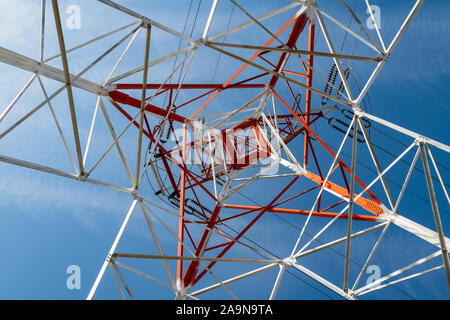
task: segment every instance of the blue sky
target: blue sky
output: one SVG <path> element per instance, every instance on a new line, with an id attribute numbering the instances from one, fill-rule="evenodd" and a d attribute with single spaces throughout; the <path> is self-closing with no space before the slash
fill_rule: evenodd
<path id="1" fill-rule="evenodd" d="M 0 252 L 3 258 L 0 264 L 0 299 L 85 299 L 132 200 L 128 194 L 0 163 Z M 446 13 L 449 9 L 448 1 L 427 1 L 369 92 L 373 114 L 448 145 L 448 133 L 450 57 L 448 33 L 450 26 Z M 44 108 L 21 127 L 0 141 L 0 154 L 21 158 L 70 171 L 71 164 L 58 137 L 48 108 Z M 5 32 L 0 33 L 0 46 L 39 59 L 40 0 L 0 0 L 0 26 Z M 63 24 L 67 48 L 135 20 L 96 2 L 64 0 L 59 2 L 63 21 L 69 15 L 64 12 L 69 5 L 76 4 L 81 8 L 81 30 L 70 30 Z M 395 229 L 385 237 L 373 264 L 381 264 L 383 276 L 436 250 L 415 237 Z M 449 294 L 445 282 L 445 275 L 442 269 L 422 278 L 368 295 L 363 299 L 449 299 Z M 289 254 L 299 230 L 268 215 L 251 229 L 249 237 L 282 255 Z M 181 32 L 190 1 L 127 1 L 117 2 Z M 283 276 L 278 299 L 340 299 L 337 295 L 297 272 Z M 423 175 L 414 175 L 404 205 L 401 209 L 412 219 L 434 229 L 432 214 L 428 204 L 419 198 L 427 198 Z M 138 211 L 131 221 L 117 251 L 126 252 L 156 252 L 142 215 Z M 386 1 L 371 1 L 381 7 L 382 33 L 389 43 L 414 1 Z M 303 262 L 331 281 L 341 283 L 342 274 L 334 271 L 342 265 L 345 246 L 341 245 Z M 0 112 L 4 109 L 30 77 L 28 73 L 0 64 Z M 275 269 L 229 286 L 246 298 L 267 299 L 277 273 Z M 77 73 L 102 52 L 125 35 L 126 31 L 69 55 L 71 73 Z M 174 293 L 124 270 L 124 274 L 137 298 L 171 299 Z M 217 61 L 217 52 L 200 49 L 193 62 L 187 82 L 211 81 L 211 69 Z M 81 140 L 84 148 L 96 97 L 75 89 L 75 101 L 79 118 Z M 93 177 L 128 186 L 125 173 L 116 154 L 106 157 L 104 166 Z M 151 60 L 176 50 L 179 40 L 156 29 L 152 34 Z M 7 121 L 14 121 L 44 98 L 36 81 L 10 114 Z M 141 32 L 115 75 L 142 65 L 144 32 Z M 103 119 L 98 125 L 87 163 L 91 165 L 112 140 Z M 73 146 L 65 92 L 54 99 L 53 104 L 72 151 Z M 261 44 L 268 38 L 256 25 L 227 38 L 229 42 Z M 99 83 L 105 79 L 124 46 L 86 74 L 87 79 Z M 241 2 L 250 13 L 258 16 L 290 3 L 286 1 L 255 1 Z M 50 3 L 47 8 L 46 58 L 59 52 Z M 255 89 L 241 95 L 229 94 L 211 104 L 211 111 L 241 104 L 256 94 Z M 216 34 L 226 29 L 231 7 L 229 1 L 221 1 L 210 34 Z M 98 292 L 99 299 L 120 299 L 112 275 L 108 271 Z M 247 194 L 261 202 L 274 189 L 286 184 L 286 179 L 269 185 L 250 186 Z M 68 290 L 66 286 L 66 267 L 77 264 L 81 269 L 81 290 Z M 132 266 L 168 283 L 161 264 L 138 261 Z M 375 242 L 379 233 L 363 239 L 353 252 L 353 260 L 363 265 L 369 247 Z M 225 81 L 240 64 L 223 56 L 214 81 Z M 176 252 L 176 243 L 160 223 L 154 221 L 158 234 L 167 254 Z M 173 59 L 150 70 L 150 82 L 162 82 L 172 67 Z M 371 131 L 374 142 L 397 155 L 403 148 L 379 133 Z M 201 6 L 192 38 L 200 38 L 209 8 L 205 0 Z M 328 128 L 325 121 L 316 128 L 336 148 L 343 137 Z M 266 21 L 266 25 L 274 31 L 295 13 L 294 9 Z M 240 269 L 225 264 L 213 270 L 224 279 L 252 268 Z M 444 230 L 450 229 L 449 207 L 437 189 Z M 126 153 L 134 154 L 136 131 L 130 130 L 121 140 Z M 394 182 L 401 183 L 408 168 L 403 164 L 401 168 L 387 176 Z M 346 224 L 340 223 L 320 240 L 334 240 Z M 355 64 L 354 73 L 365 80 L 370 69 L 367 65 Z M 243 22 L 247 18 L 235 8 L 231 27 Z M 345 17 L 343 9 L 331 0 L 328 9 L 338 16 Z M 43 79 L 47 92 L 54 92 L 60 85 L 54 81 Z M 205 298 L 231 298 L 222 288 Z M 384 133 L 406 143 L 413 141 L 386 129 Z M 316 64 L 317 69 L 326 75 L 330 66 L 330 61 Z M 127 122 L 111 111 L 113 121 L 121 129 Z M 152 201 L 160 201 L 146 184 L 143 193 Z M 448 154 L 435 151 L 439 162 L 448 166 Z M 323 220 L 312 223 L 308 232 L 318 231 L 324 224 Z M 331 24 L 327 24 L 339 44 L 343 37 Z M 185 33 L 189 35 L 194 11 L 199 3 L 194 0 L 190 20 Z M 305 220 L 289 217 L 288 221 L 298 228 Z M 176 230 L 176 219 L 167 215 L 167 223 Z M 385 154 L 381 158 L 382 167 L 394 158 Z M 360 174 L 368 179 L 375 176 L 362 168 Z M 249 253 L 237 248 L 233 254 L 238 257 Z M 142 76 L 138 73 L 127 81 L 138 82 Z M 365 228 L 368 224 L 354 223 L 355 230 Z M 49 63 L 61 69 L 59 58 Z M 347 141 L 344 151 L 349 155 L 351 142 Z M 345 49 L 350 51 L 354 41 L 348 40 Z M 448 169 L 442 168 L 444 179 L 450 176 Z M 318 151 L 319 156 L 329 160 L 324 151 Z M 255 74 L 255 70 L 248 70 L 243 76 Z M 318 48 L 324 48 L 324 41 L 319 39 Z M 393 184 L 393 193 L 398 194 L 399 188 Z M 358 5 L 360 17 L 367 17 Z M 352 276 L 359 270 L 352 264 Z M 214 279 L 208 278 L 202 285 L 212 283 Z M 0 124 L 2 132 L 9 122 Z M 235 50 L 240 53 L 250 56 L 247 51 Z M 371 51 L 359 48 L 363 54 Z"/>

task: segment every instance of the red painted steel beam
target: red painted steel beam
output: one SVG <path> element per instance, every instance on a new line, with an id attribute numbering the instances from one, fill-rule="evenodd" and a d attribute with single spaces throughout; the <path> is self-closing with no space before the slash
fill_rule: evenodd
<path id="1" fill-rule="evenodd" d="M 186 168 L 185 164 L 186 152 L 186 125 L 183 125 L 183 139 L 182 144 L 183 142 L 182 157 L 183 161 L 182 165 L 183 167 L 181 171 L 180 186 L 179 196 L 180 200 L 179 213 L 179 220 L 178 240 L 177 256 L 183 256 L 184 248 L 184 229 L 186 228 L 184 219 L 185 209 L 185 174 Z M 177 280 L 181 281 L 183 272 L 183 260 L 177 260 Z M 178 193 L 178 187 L 177 189 L 175 185 L 175 189 Z M 163 158 L 164 161 L 164 155 Z"/>
<path id="2" fill-rule="evenodd" d="M 290 214 L 308 216 L 311 212 L 308 210 L 302 210 L 282 208 L 270 208 L 265 211 L 269 212 L 285 214 Z M 263 210 L 265 207 L 242 205 L 224 204 L 224 208 L 242 210 Z M 352 220 L 375 222 L 377 221 L 378 217 L 374 215 L 361 215 L 355 214 L 352 216 Z M 319 211 L 313 211 L 312 216 L 328 218 L 335 218 L 339 213 Z M 347 220 L 348 218 L 348 214 L 341 214 L 338 219 L 342 219 Z"/>
<path id="3" fill-rule="evenodd" d="M 169 166 L 168 162 L 165 156 L 163 155 L 161 155 L 161 157 L 164 167 L 174 190 L 174 192 L 176 192 L 178 198 L 180 195 L 180 194 L 179 190 Z M 182 168 L 182 176 L 181 180 L 185 179 L 184 178 L 184 171 Z M 184 184 L 183 187 L 184 189 Z"/>
<path id="4" fill-rule="evenodd" d="M 304 73 L 297 72 L 288 70 L 284 70 L 281 72 L 291 74 L 299 76 L 305 77 L 308 76 Z"/>
<path id="5" fill-rule="evenodd" d="M 229 85 L 225 87 L 224 88 L 222 84 L 220 88 L 214 88 L 204 93 L 199 96 L 192 99 L 174 108 L 174 110 L 176 110 L 199 99 L 212 93 L 216 91 L 220 92 L 227 89 L 232 88 L 237 85 L 243 84 L 248 82 L 259 78 L 264 76 L 268 74 L 269 73 L 263 73 L 258 75 L 241 81 L 234 84 Z"/>
<path id="6" fill-rule="evenodd" d="M 183 89 L 224 89 L 223 84 L 164 84 L 147 84 L 146 87 L 148 89 L 166 89 L 170 90 Z M 231 88 L 235 89 L 240 88 L 240 89 L 251 88 L 264 88 L 267 84 L 231 84 L 224 88 L 226 89 Z M 142 84 L 115 84 L 115 89 L 122 90 L 137 90 L 142 89 Z"/>
<path id="7" fill-rule="evenodd" d="M 360 197 L 354 202 L 364 209 L 376 215 L 380 215 L 384 214 L 384 210 L 374 201 L 363 197 Z M 337 193 L 346 198 L 349 198 L 349 193 L 347 189 L 338 185 L 334 183 L 329 180 L 328 179 L 324 187 L 332 191 Z M 305 177 L 321 185 L 323 184 L 324 180 L 319 176 L 309 171 L 306 170 Z"/>
<path id="8" fill-rule="evenodd" d="M 109 97 L 116 102 L 132 106 L 136 108 L 141 108 L 141 101 L 130 96 L 117 90 L 113 90 L 108 93 Z M 162 117 L 167 117 L 168 111 L 151 104 L 146 104 L 145 111 L 149 112 Z M 170 113 L 168 117 L 170 119 L 184 124 L 186 119 L 186 118 L 174 113 Z"/>
<path id="9" fill-rule="evenodd" d="M 211 231 L 215 224 L 218 218 L 219 214 L 222 208 L 216 205 L 208 221 L 207 225 L 207 229 L 204 231 L 200 241 L 195 252 L 195 256 L 202 256 L 210 237 L 212 231 Z M 187 287 L 191 284 L 197 272 L 199 265 L 199 261 L 192 261 L 189 265 L 186 271 L 184 278 L 184 286 Z"/>
<path id="10" fill-rule="evenodd" d="M 305 121 L 307 125 L 310 125 L 310 114 L 312 98 L 312 91 L 309 89 L 306 90 L 305 105 Z M 312 88 L 313 72 L 313 67 L 314 55 L 308 55 L 307 81 L 307 86 Z M 315 24 L 312 22 L 310 22 L 309 28 L 308 51 L 314 51 L 315 33 Z M 306 168 L 308 163 L 309 147 L 310 141 L 309 132 L 306 130 L 304 138 L 304 167 Z"/>
<path id="11" fill-rule="evenodd" d="M 296 20 L 293 26 L 292 31 L 286 43 L 286 46 L 291 49 L 294 47 L 307 22 L 308 22 L 308 18 L 306 14 L 301 14 Z M 275 70 L 273 71 L 279 72 L 286 62 L 285 60 L 290 56 L 284 51 L 281 55 Z M 269 87 L 274 87 L 280 77 L 273 75 L 269 83 Z"/>

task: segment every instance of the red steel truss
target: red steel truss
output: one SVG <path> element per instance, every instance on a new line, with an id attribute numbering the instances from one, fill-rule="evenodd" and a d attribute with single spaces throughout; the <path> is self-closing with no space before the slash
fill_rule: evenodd
<path id="1" fill-rule="evenodd" d="M 346 201 L 342 200 L 326 208 L 321 208 L 320 198 L 316 211 L 282 208 L 277 206 L 289 200 L 306 194 L 310 191 L 322 187 L 348 200 L 350 193 L 346 173 L 350 174 L 349 168 L 339 157 L 333 171 L 339 169 L 345 182 L 345 187 L 329 181 L 325 182 L 311 141 L 312 137 L 333 157 L 337 156 L 311 128 L 312 124 L 323 117 L 323 112 L 311 112 L 311 89 L 306 90 L 305 104 L 303 110 L 299 104 L 290 85 L 286 83 L 294 103 L 291 107 L 274 88 L 280 78 L 278 74 L 290 73 L 306 78 L 306 85 L 312 88 L 313 74 L 313 55 L 308 55 L 308 65 L 303 64 L 304 73 L 283 70 L 290 55 L 286 52 L 281 53 L 276 64 L 270 62 L 265 56 L 269 51 L 259 50 L 248 60 L 252 63 L 257 57 L 271 65 L 276 74 L 273 74 L 267 84 L 255 82 L 269 73 L 263 73 L 239 82 L 232 83 L 239 76 L 249 64 L 242 65 L 225 83 L 215 84 L 146 84 L 145 88 L 149 90 L 159 90 L 157 94 L 168 93 L 170 98 L 169 107 L 174 93 L 183 90 L 197 90 L 202 94 L 171 108 L 165 109 L 149 103 L 145 104 L 145 125 L 143 133 L 158 150 L 158 159 L 162 165 L 170 183 L 166 189 L 171 191 L 170 198 L 175 199 L 179 207 L 178 256 L 183 256 L 185 236 L 187 235 L 195 251 L 196 256 L 201 257 L 205 252 L 221 249 L 215 256 L 219 258 L 223 257 L 244 234 L 266 213 L 275 213 L 295 215 L 309 215 L 326 218 L 348 219 L 348 215 L 328 211 Z M 309 155 L 312 155 L 318 175 L 306 169 L 303 176 L 317 185 L 284 201 L 280 201 L 281 197 L 298 182 L 299 176 L 295 178 L 264 207 L 235 204 L 216 204 L 211 212 L 200 206 L 201 217 L 189 219 L 185 216 L 186 192 L 191 190 L 197 203 L 202 203 L 195 190 L 199 188 L 214 201 L 218 200 L 211 190 L 207 183 L 220 178 L 234 170 L 244 169 L 252 164 L 254 159 L 264 159 L 271 156 L 271 149 L 261 135 L 264 122 L 262 118 L 250 118 L 233 127 L 222 129 L 219 137 L 215 136 L 206 144 L 202 141 L 186 141 L 187 126 L 217 95 L 226 90 L 241 90 L 267 87 L 286 109 L 287 113 L 277 115 L 279 133 L 286 145 L 300 134 L 304 134 L 304 147 L 303 158 L 305 169 L 309 164 Z M 296 43 L 308 25 L 308 51 L 314 51 L 315 33 L 315 23 L 310 21 L 305 13 L 290 19 L 274 36 L 278 36 L 292 24 L 288 40 L 285 44 L 285 48 L 296 49 Z M 212 229 L 220 231 L 220 223 L 250 214 L 255 215 L 251 221 L 245 225 L 237 236 L 231 239 L 224 236 L 226 243 L 208 246 Z M 114 90 L 109 91 L 109 98 L 113 105 L 129 120 L 133 119 L 122 105 L 130 106 L 141 109 L 141 101 L 121 91 L 124 90 L 143 90 L 143 84 L 116 84 Z M 206 152 L 209 147 L 216 153 L 221 148 L 227 153 L 226 158 L 230 159 L 222 169 L 214 168 L 212 164 L 200 157 L 201 174 L 187 167 L 185 162 L 187 151 L 192 149 L 199 154 Z M 169 129 L 173 131 L 176 123 L 182 124 L 183 138 L 169 151 L 157 137 L 158 130 L 162 130 L 165 120 L 153 131 L 148 124 L 147 116 L 166 118 Z M 184 270 L 183 260 L 177 260 L 177 279 L 186 287 L 190 287 L 200 280 L 217 261 L 212 261 L 205 269 L 199 270 L 199 261 L 191 261 Z M 360 197 L 354 202 L 367 212 L 367 215 L 355 214 L 351 216 L 353 220 L 376 222 L 378 216 L 384 214 L 381 203 L 371 191 L 366 191 L 370 198 Z M 207 227 L 198 241 L 194 240 L 189 230 L 189 223 L 204 223 Z M 244 139 L 227 135 L 230 130 L 250 130 L 250 134 Z M 189 107 L 208 95 L 211 96 L 189 116 Z M 223 209 L 233 209 L 240 213 L 221 219 L 220 214 Z M 355 180 L 363 189 L 367 186 L 356 176 Z M 268 47 L 276 38 L 272 37 L 263 46 Z M 139 128 L 139 123 L 133 121 L 134 125 Z"/>

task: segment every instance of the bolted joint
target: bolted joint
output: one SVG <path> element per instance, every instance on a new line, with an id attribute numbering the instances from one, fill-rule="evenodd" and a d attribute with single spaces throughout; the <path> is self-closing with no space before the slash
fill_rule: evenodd
<path id="1" fill-rule="evenodd" d="M 381 214 L 377 219 L 378 222 L 385 222 L 394 223 L 395 218 L 398 216 L 398 212 L 395 212 L 387 208 L 385 205 L 381 204 L 380 207 L 383 210 L 384 214 Z"/>
<path id="2" fill-rule="evenodd" d="M 177 279 L 176 283 L 175 287 L 176 285 L 176 298 L 174 299 L 179 300 L 185 300 L 186 288 L 185 288 L 182 280 L 181 279 Z"/>
<path id="3" fill-rule="evenodd" d="M 195 50 L 204 45 L 208 43 L 208 40 L 205 38 L 200 38 L 198 39 L 191 44 L 193 44 L 194 50 Z"/>
<path id="4" fill-rule="evenodd" d="M 117 86 L 113 84 L 109 84 L 101 87 L 98 91 L 98 95 L 108 97 L 110 92 L 115 90 L 117 87 Z"/>
<path id="5" fill-rule="evenodd" d="M 352 101 L 351 106 L 353 111 L 356 117 L 360 117 L 362 116 L 361 114 L 363 110 L 362 109 L 359 103 L 353 102 Z"/>
<path id="6" fill-rule="evenodd" d="M 303 167 L 300 165 L 298 165 L 298 170 L 297 172 L 299 176 L 306 176 L 308 172 L 305 167 Z"/>
<path id="7" fill-rule="evenodd" d="M 141 20 L 141 26 L 142 28 L 151 29 L 152 25 L 150 21 L 146 19 L 142 19 L 144 20 Z"/>
<path id="8" fill-rule="evenodd" d="M 357 300 L 357 298 L 355 292 L 349 289 L 348 289 L 346 293 L 347 295 L 347 300 Z"/>
<path id="9" fill-rule="evenodd" d="M 109 253 L 108 254 L 106 258 L 106 260 L 108 263 L 112 261 L 113 259 L 113 254 Z"/>
<path id="10" fill-rule="evenodd" d="M 42 62 L 38 62 L 35 69 L 35 72 L 38 76 L 40 74 L 42 69 L 43 69 L 44 64 Z"/>
<path id="11" fill-rule="evenodd" d="M 378 62 L 385 61 L 383 62 L 387 61 L 390 56 L 390 54 L 382 52 L 379 52 L 376 58 Z"/>
<path id="12" fill-rule="evenodd" d="M 414 144 L 418 145 L 418 146 L 426 144 L 430 141 L 430 139 L 424 136 L 420 136 L 422 135 L 418 136 L 414 142 Z"/>
<path id="13" fill-rule="evenodd" d="M 294 266 L 292 265 L 296 264 L 296 258 L 293 256 L 291 256 L 286 258 L 281 261 L 281 265 L 283 265 L 287 267 Z"/>
<path id="14" fill-rule="evenodd" d="M 87 180 L 88 176 L 86 173 L 83 172 L 81 173 L 77 176 L 77 180 L 81 182 L 85 182 Z"/>
<path id="15" fill-rule="evenodd" d="M 133 189 L 131 192 L 131 194 L 134 200 L 138 200 L 140 202 L 144 201 L 143 200 L 143 198 L 139 193 L 137 189 Z"/>
<path id="16" fill-rule="evenodd" d="M 223 208 L 224 204 L 224 200 L 223 198 L 225 197 L 220 197 L 220 195 L 216 201 L 216 206 L 222 208 Z"/>
<path id="17" fill-rule="evenodd" d="M 316 4 L 316 0 L 304 0 L 303 3 L 303 7 L 307 9 L 306 10 L 305 12 L 309 20 L 313 23 L 315 22 L 315 17 L 316 15 L 315 10 Z"/>

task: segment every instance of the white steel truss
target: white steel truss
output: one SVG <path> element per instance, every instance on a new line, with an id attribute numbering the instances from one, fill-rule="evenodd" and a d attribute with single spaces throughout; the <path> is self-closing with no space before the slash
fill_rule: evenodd
<path id="1" fill-rule="evenodd" d="M 202 38 L 194 39 L 110 0 L 97 1 L 138 20 L 68 49 L 66 48 L 57 0 L 51 0 L 60 52 L 48 58 L 44 57 L 46 0 L 42 0 L 40 58 L 36 60 L 0 46 L 0 62 L 31 73 L 29 80 L 9 104 L 0 110 L 0 124 L 6 122 L 19 101 L 34 82 L 38 81 L 45 99 L 0 133 L 0 141 L 22 126 L 43 107 L 48 106 L 73 168 L 71 172 L 8 156 L 8 150 L 0 150 L 1 162 L 128 193 L 132 202 L 87 298 L 93 299 L 109 267 L 122 298 L 126 298 L 121 283 L 130 298 L 135 298 L 120 269 L 126 269 L 172 291 L 176 299 L 193 299 L 221 287 L 233 298 L 239 298 L 227 285 L 266 271 L 279 268 L 268 298 L 276 298 L 285 273 L 294 269 L 345 299 L 351 300 L 383 288 L 439 270 L 444 269 L 450 291 L 450 265 L 448 255 L 450 239 L 446 237 L 435 192 L 436 187 L 442 189 L 449 204 L 450 200 L 444 178 L 437 165 L 434 149 L 450 154 L 450 146 L 401 127 L 363 110 L 361 104 L 378 75 L 425 1 L 417 0 L 388 47 L 377 24 L 375 40 L 368 32 L 345 1 L 341 1 L 362 30 L 363 35 L 352 30 L 319 6 L 319 1 L 297 1 L 259 17 L 254 17 L 234 0 L 230 1 L 250 18 L 247 22 L 215 35 L 210 35 L 219 5 L 219 0 L 212 1 L 206 21 L 202 26 Z M 163 127 L 176 112 L 182 86 L 191 70 L 192 61 L 200 49 L 219 53 L 235 61 L 244 63 L 244 68 L 257 70 L 330 100 L 353 112 L 353 117 L 315 197 L 314 202 L 288 257 L 279 258 L 242 239 L 234 240 L 233 234 L 222 229 L 195 222 L 191 218 L 152 201 L 144 196 L 141 188 L 145 174 L 161 165 L 154 161 L 143 163 L 145 119 L 146 114 L 159 118 Z M 212 192 L 218 206 L 226 206 L 226 201 L 260 180 L 292 177 L 296 179 L 309 175 L 305 167 L 296 157 L 293 150 L 285 144 L 279 130 L 280 122 L 277 111 L 286 106 L 273 89 L 265 88 L 258 94 L 230 112 L 221 113 L 195 114 L 183 124 L 184 135 L 195 119 L 207 119 L 206 136 L 201 145 L 207 149 L 213 173 Z M 244 55 L 231 52 L 228 48 L 263 50 L 280 53 L 295 57 L 333 87 L 321 73 L 302 59 L 301 54 L 331 59 L 344 85 L 336 97 L 287 75 L 284 61 L 276 71 L 255 62 Z M 253 163 L 247 167 L 225 172 L 223 180 L 216 173 L 227 169 L 225 148 L 219 148 L 220 154 L 214 152 L 218 143 L 211 130 L 243 123 L 256 115 L 262 119 L 256 130 L 273 154 L 268 163 L 261 164 Z M 435 252 L 395 271 L 367 285 L 361 285 L 361 280 L 385 236 L 394 225 L 438 248 Z M 263 22 L 294 9 L 296 17 L 312 10 L 329 52 L 291 49 L 275 34 Z M 201 256 L 164 220 L 166 216 L 188 222 L 209 238 L 213 236 L 232 242 L 254 254 L 263 255 L 261 259 L 243 257 L 235 258 L 202 256 L 207 246 L 201 247 Z M 419 157 L 423 165 L 423 176 L 429 196 L 430 213 L 436 228 L 432 230 L 408 218 L 408 214 L 399 214 L 398 209 Z M 121 130 L 111 120 L 108 102 L 113 102 L 109 94 L 120 82 L 142 73 L 140 108 Z M 410 140 L 408 147 L 383 169 L 363 122 L 365 118 Z M 344 283 L 336 284 L 302 264 L 303 258 L 344 243 L 346 247 L 343 275 Z M 117 248 L 130 220 L 139 209 L 143 215 L 152 239 L 157 249 L 157 254 L 142 254 L 118 252 Z M 387 198 L 387 204 L 380 204 L 384 214 L 378 216 L 374 226 L 355 232 L 352 223 L 358 201 L 378 182 Z M 126 34 L 77 74 L 70 74 L 70 59 L 69 54 L 125 30 Z M 174 261 L 197 261 L 216 283 L 202 288 L 185 287 L 174 274 L 169 262 Z M 301 245 L 321 198 L 324 194 L 340 197 L 345 206 L 307 242 Z M 96 96 L 97 102 L 91 118 L 88 137 L 84 151 L 81 147 L 73 87 Z M 377 57 L 368 57 L 338 53 L 324 18 L 328 19 L 363 45 L 375 51 Z M 345 196 L 338 193 L 329 185 L 345 143 L 353 131 L 349 195 Z M 91 178 L 113 149 L 117 151 L 130 183 L 123 186 Z M 281 43 L 280 47 L 260 46 L 215 41 L 251 27 L 259 27 Z M 361 191 L 357 191 L 355 173 L 358 168 L 358 154 L 363 147 L 357 146 L 359 129 L 362 133 L 377 175 Z M 364 263 L 354 280 L 349 273 L 353 241 L 361 236 L 374 233 L 382 230 L 374 245 L 368 248 Z M 349 59 L 375 64 L 372 72 L 359 93 L 352 88 L 345 74 L 343 61 Z M 153 27 L 181 40 L 187 46 L 155 60 L 151 48 Z M 128 43 L 106 79 L 100 85 L 82 77 L 127 40 Z M 92 145 L 94 129 L 100 114 L 105 119 L 112 142 L 91 165 L 87 161 Z M 145 33 L 144 61 L 141 67 L 113 76 L 133 45 L 139 33 Z M 62 91 L 66 91 L 74 140 L 72 145 L 64 135 L 55 112 L 56 107 L 52 102 Z M 157 98 L 178 71 L 180 79 L 165 115 L 146 110 L 146 106 Z M 157 90 L 148 99 L 149 70 L 171 59 L 185 55 L 167 75 Z M 208 267 L 209 262 L 260 264 L 264 266 L 224 280 L 213 268 Z M 168 279 L 158 279 L 123 263 L 123 259 L 143 259 L 161 261 Z M 400 193 L 394 198 L 385 175 L 401 161 L 407 161 L 409 166 Z M 347 221 L 345 235 L 311 248 L 312 244 L 339 219 L 345 216 Z M 187 255 L 171 255 L 166 253 L 158 236 L 155 222 L 187 251 Z M 131 155 L 126 152 L 121 140 L 134 124 L 138 124 L 137 148 Z M 443 264 L 396 279 L 392 278 L 441 256 Z M 253 169 L 268 166 L 280 163 L 286 172 L 264 175 L 262 170 L 259 174 L 244 175 Z M 61 88 L 49 94 L 41 78 L 48 78 L 61 84 Z M 181 162 L 175 164 L 186 167 L 187 142 L 183 138 Z M 162 137 L 161 130 L 148 154 L 151 160 L 157 152 L 156 148 Z M 61 58 L 63 69 L 50 66 L 50 61 Z M 298 126 L 304 124 L 303 116 L 297 115 L 295 121 Z M 408 154 L 414 154 L 413 161 L 405 160 Z M 249 112 L 249 114 L 236 120 L 236 116 Z M 191 183 L 195 178 L 189 177 L 186 182 Z M 370 9 L 370 1 L 364 2 Z M 311 133 L 318 142 L 319 137 Z M 435 173 L 438 179 L 431 177 Z"/>

